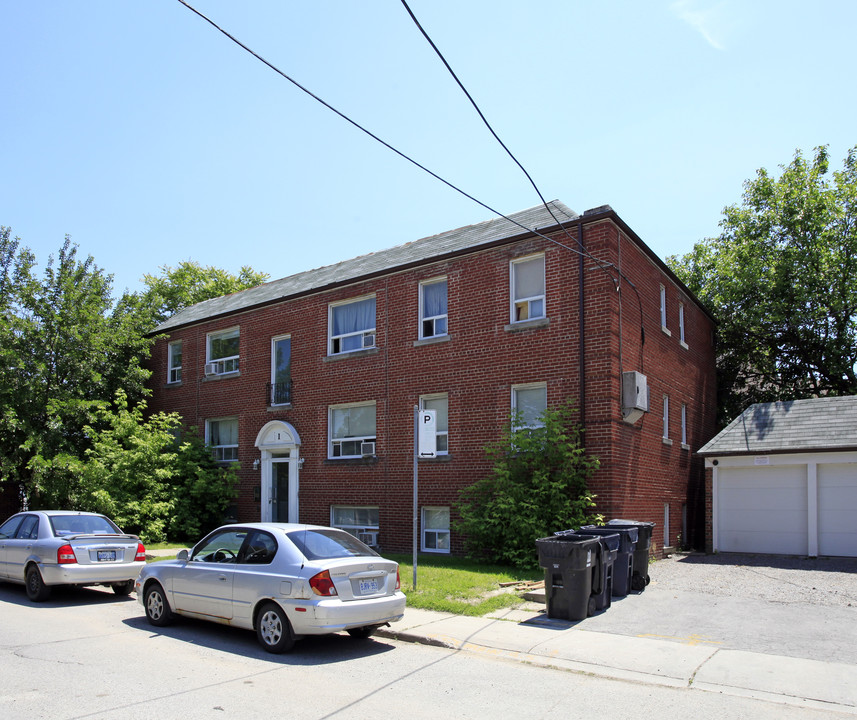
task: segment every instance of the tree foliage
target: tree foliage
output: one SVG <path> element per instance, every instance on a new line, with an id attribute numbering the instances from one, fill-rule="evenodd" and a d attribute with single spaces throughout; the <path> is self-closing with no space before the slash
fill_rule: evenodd
<path id="1" fill-rule="evenodd" d="M 199 263 L 190 260 L 179 263 L 177 267 L 162 266 L 160 277 L 145 273 L 143 280 L 148 289 L 146 295 L 159 323 L 184 308 L 206 300 L 241 291 L 266 282 L 270 278 L 267 273 L 255 271 L 248 266 L 243 266 L 237 275 L 212 266 L 203 267 Z"/>
<path id="2" fill-rule="evenodd" d="M 700 241 L 689 254 L 668 259 L 671 268 L 712 311 L 719 321 L 718 359 L 721 423 L 726 423 L 752 403 L 857 393 L 857 281 L 857 147 L 848 152 L 841 171 L 830 173 L 827 147 L 818 147 L 809 161 L 798 151 L 777 179 L 761 168 L 754 179 L 745 183 L 742 203 L 724 208 L 720 237 Z"/>
<path id="3" fill-rule="evenodd" d="M 601 520 L 599 516 L 593 515 L 594 497 L 587 489 L 587 480 L 599 466 L 597 458 L 587 455 L 581 440 L 582 429 L 575 423 L 577 410 L 567 404 L 546 411 L 542 416 L 543 427 L 520 428 L 520 417 L 513 417 L 501 439 L 485 448 L 493 469 L 489 475 L 461 491 L 457 508 L 461 518 L 457 528 L 464 534 L 468 555 L 479 559 L 524 568 L 537 567 L 536 540 L 562 530 Z"/>

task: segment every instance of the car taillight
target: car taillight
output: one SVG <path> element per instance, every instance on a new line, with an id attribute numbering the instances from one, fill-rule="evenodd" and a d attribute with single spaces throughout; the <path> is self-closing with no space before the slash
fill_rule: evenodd
<path id="1" fill-rule="evenodd" d="M 138 543 L 137 549 L 135 557 L 135 561 L 146 561 L 145 547 L 142 543 Z"/>
<path id="2" fill-rule="evenodd" d="M 334 596 L 338 594 L 328 571 L 326 570 L 317 574 L 309 579 L 309 584 L 315 594 L 322 596 Z"/>
<path id="3" fill-rule="evenodd" d="M 400 590 L 401 589 L 401 585 L 399 571 L 397 567 L 397 576 L 395 590 Z"/>
<path id="4" fill-rule="evenodd" d="M 76 563 L 76 558 L 73 549 L 70 544 L 66 544 L 57 549 L 57 564 L 65 564 Z"/>

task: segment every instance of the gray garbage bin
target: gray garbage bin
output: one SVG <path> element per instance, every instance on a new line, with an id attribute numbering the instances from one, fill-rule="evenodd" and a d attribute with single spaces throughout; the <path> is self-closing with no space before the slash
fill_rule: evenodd
<path id="1" fill-rule="evenodd" d="M 607 522 L 607 527 L 614 528 L 628 527 L 638 529 L 638 540 L 634 555 L 634 566 L 630 589 L 640 592 L 644 591 L 650 580 L 648 569 L 649 552 L 653 530 L 655 526 L 654 522 L 614 519 Z"/>
<path id="2" fill-rule="evenodd" d="M 572 620 L 583 620 L 595 610 L 592 595 L 593 564 L 598 562 L 601 546 L 597 536 L 582 536 L 569 534 L 536 540 L 540 566 L 545 569 L 545 591 L 547 616 L 550 618 Z"/>
<path id="3" fill-rule="evenodd" d="M 619 545 L 613 566 L 612 579 L 612 596 L 621 597 L 627 596 L 631 588 L 634 563 L 634 555 L 638 539 L 638 527 L 602 526 L 583 526 L 577 532 L 581 534 L 600 535 L 617 533 L 619 537 Z"/>

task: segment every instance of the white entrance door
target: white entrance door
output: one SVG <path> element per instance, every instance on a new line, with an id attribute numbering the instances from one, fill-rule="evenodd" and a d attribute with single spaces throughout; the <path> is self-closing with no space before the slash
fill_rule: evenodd
<path id="1" fill-rule="evenodd" d="M 294 427 L 288 423 L 277 420 L 268 423 L 260 430 L 255 445 L 260 451 L 260 517 L 263 522 L 299 522 L 299 497 L 300 439 Z"/>
<path id="2" fill-rule="evenodd" d="M 270 463 L 271 467 L 270 478 L 271 522 L 290 522 L 289 506 L 290 494 L 289 472 L 290 458 L 288 454 L 274 453 Z"/>

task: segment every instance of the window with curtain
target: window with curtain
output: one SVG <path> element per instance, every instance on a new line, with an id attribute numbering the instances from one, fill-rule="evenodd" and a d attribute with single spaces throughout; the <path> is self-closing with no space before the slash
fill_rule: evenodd
<path id="1" fill-rule="evenodd" d="M 511 322 L 519 322 L 546 317 L 545 304 L 545 264 L 543 255 L 514 261 L 511 264 L 511 293 L 512 299 Z"/>
<path id="2" fill-rule="evenodd" d="M 376 439 L 376 407 L 375 402 L 363 404 L 329 408 L 329 458 L 348 458 L 361 457 L 363 453 L 361 447 L 363 443 L 374 443 Z"/>
<path id="3" fill-rule="evenodd" d="M 547 408 L 547 389 L 545 384 L 518 385 L 512 388 L 512 409 L 517 417 L 518 427 L 534 428 L 543 426 L 543 414 Z"/>
<path id="4" fill-rule="evenodd" d="M 168 383 L 180 383 L 182 380 L 182 341 L 169 342 L 168 349 Z"/>
<path id="5" fill-rule="evenodd" d="M 420 320 L 420 338 L 428 338 L 447 335 L 447 280 L 445 279 L 433 280 L 420 285 L 420 309 L 421 313 Z"/>
<path id="6" fill-rule="evenodd" d="M 238 461 L 238 418 L 226 418 L 224 419 L 214 419 L 206 421 L 206 442 L 212 449 L 213 454 L 216 460 L 223 462 Z"/>
<path id="7" fill-rule="evenodd" d="M 375 346 L 376 314 L 376 301 L 374 296 L 342 304 L 330 306 L 329 327 L 329 354 L 336 354 L 356 351 Z"/>
<path id="8" fill-rule="evenodd" d="M 223 374 L 239 371 L 239 350 L 240 332 L 238 327 L 226 330 L 208 334 L 207 339 L 207 365 L 206 374 L 210 374 L 209 370 L 214 374 Z"/>
<path id="9" fill-rule="evenodd" d="M 438 454 L 448 455 L 448 394 L 439 394 L 435 395 L 425 396 L 420 398 L 420 407 L 424 410 L 434 410 L 436 414 L 436 450 Z"/>
<path id="10" fill-rule="evenodd" d="M 423 507 L 422 512 L 422 550 L 426 552 L 450 553 L 450 512 L 448 507 Z"/>

